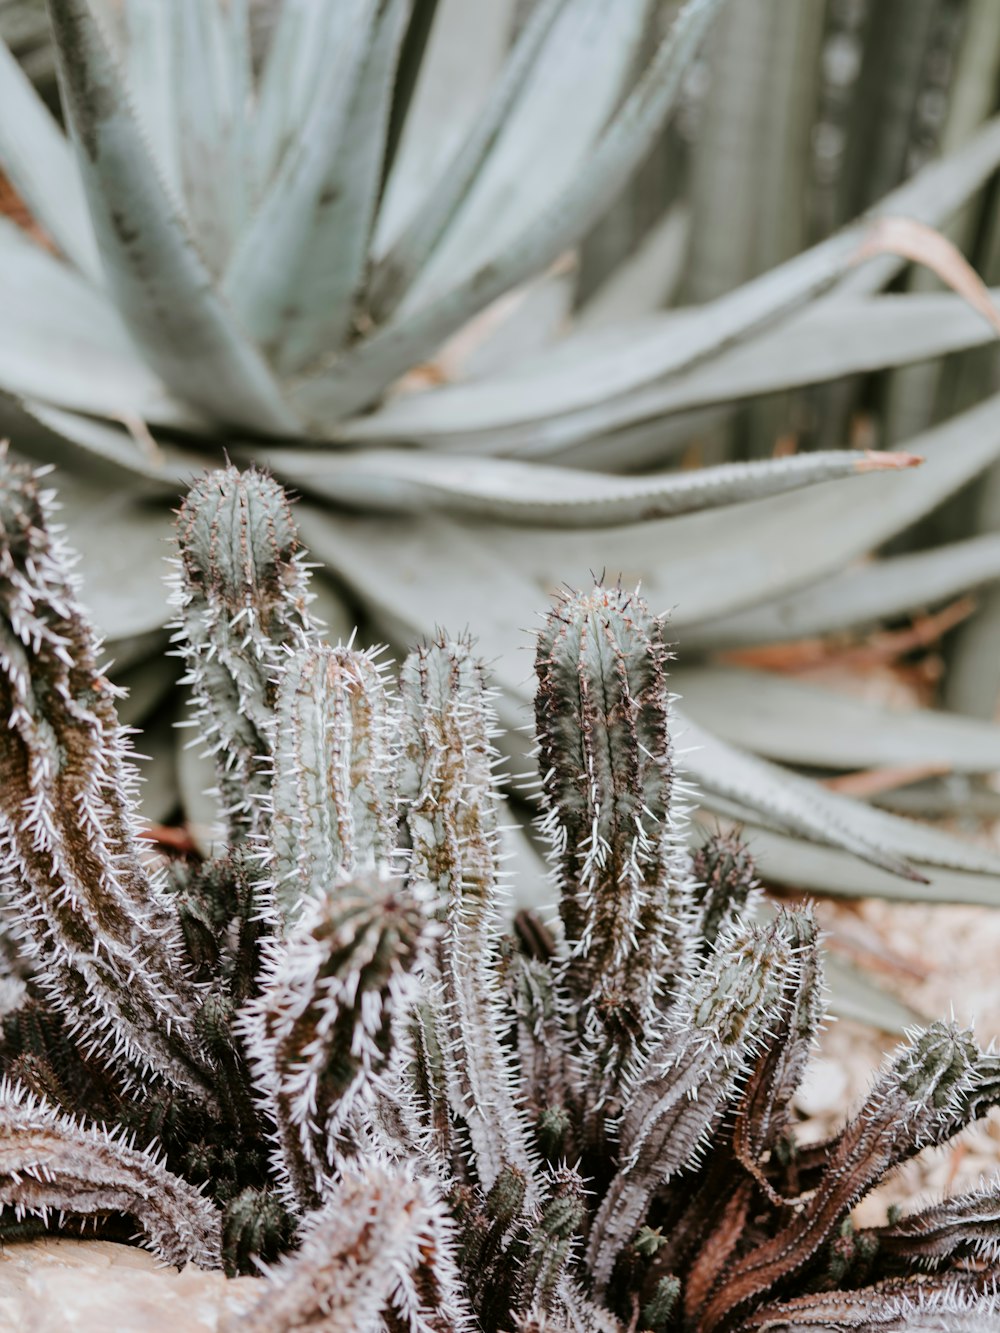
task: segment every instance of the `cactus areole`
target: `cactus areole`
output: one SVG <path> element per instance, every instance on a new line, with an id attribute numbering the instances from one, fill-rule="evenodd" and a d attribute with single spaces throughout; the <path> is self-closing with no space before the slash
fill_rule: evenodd
<path id="1" fill-rule="evenodd" d="M 6 1240 L 47 1230 L 134 1236 L 167 1261 L 250 1271 L 263 1260 L 269 1284 L 240 1329 L 516 1333 L 748 1333 L 752 1330 L 986 1329 L 999 1327 L 1000 1183 L 858 1228 L 851 1211 L 897 1164 L 952 1137 L 1000 1101 L 1000 1060 L 952 1022 L 912 1031 L 841 1132 L 822 1144 L 798 1145 L 789 1108 L 823 1016 L 824 988 L 816 925 L 808 908 L 762 914 L 749 851 L 733 836 L 714 835 L 692 856 L 685 847 L 685 791 L 673 768 L 666 628 L 636 593 L 605 585 L 557 596 L 537 640 L 538 827 L 551 861 L 552 921 L 521 914 L 505 934 L 504 806 L 495 781 L 497 725 L 487 671 L 467 637 L 422 643 L 394 674 L 376 653 L 323 642 L 287 497 L 266 473 L 228 468 L 196 480 L 177 517 L 176 641 L 226 822 L 213 856 L 153 856 L 135 807 L 135 762 L 41 477 L 5 452 L 0 458 L 0 866 L 4 890 L 0 1126 L 0 1233 Z"/>

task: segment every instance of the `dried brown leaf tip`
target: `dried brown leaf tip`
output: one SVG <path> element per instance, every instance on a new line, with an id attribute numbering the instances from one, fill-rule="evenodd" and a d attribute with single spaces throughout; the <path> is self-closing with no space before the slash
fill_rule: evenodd
<path id="1" fill-rule="evenodd" d="M 241 1328 L 430 1333 L 749 1333 L 753 1330 L 985 1329 L 999 1323 L 1000 1196 L 996 1182 L 857 1230 L 851 1211 L 901 1161 L 947 1140 L 1000 1101 L 1000 1061 L 952 1023 L 912 1032 L 838 1136 L 800 1151 L 789 1111 L 824 1011 L 823 959 L 809 910 L 763 912 L 748 848 L 721 835 L 688 852 L 684 792 L 672 762 L 666 627 L 637 594 L 601 585 L 557 598 L 538 640 L 539 790 L 559 898 L 551 923 L 520 915 L 513 935 L 504 930 L 503 799 L 497 784 L 496 717 L 487 673 L 469 639 L 441 636 L 407 658 L 396 682 L 374 653 L 323 644 L 308 616 L 308 581 L 285 498 L 269 478 L 227 469 L 199 482 L 180 517 L 179 640 L 227 801 L 231 846 L 205 862 L 190 852 L 154 869 L 135 813 L 128 746 L 37 475 L 7 456 L 0 460 L 0 687 L 8 724 L 0 730 L 0 859 L 10 928 L 26 957 L 6 966 L 0 1092 L 0 1236 L 42 1227 L 134 1234 L 168 1260 L 243 1269 L 271 1262 L 269 1290 Z"/>

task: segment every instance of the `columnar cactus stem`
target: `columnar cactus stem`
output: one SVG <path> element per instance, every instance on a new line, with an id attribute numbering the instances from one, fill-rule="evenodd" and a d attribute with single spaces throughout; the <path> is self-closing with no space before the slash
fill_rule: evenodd
<path id="1" fill-rule="evenodd" d="M 253 1068 L 266 1103 L 278 1128 L 278 1165 L 288 1199 L 295 1207 L 318 1206 L 335 1165 L 350 1148 L 352 1118 L 392 1064 L 399 1029 L 407 1022 L 412 989 L 407 977 L 420 959 L 426 924 L 422 909 L 401 882 L 374 874 L 333 886 L 322 898 L 311 901 L 287 941 L 273 941 L 265 967 L 262 992 L 246 1009 L 243 1024 Z"/>
<path id="2" fill-rule="evenodd" d="M 23 934 L 47 994 L 74 1026 L 87 1026 L 86 1045 L 160 1073 L 203 1098 L 209 1094 L 191 1022 L 198 999 L 182 963 L 179 933 L 165 895 L 162 875 L 149 869 L 139 851 L 134 790 L 137 778 L 114 706 L 115 691 L 98 666 L 99 642 L 77 601 L 69 554 L 49 526 L 52 496 L 39 490 L 35 472 L 0 454 L 0 709 L 6 728 L 0 763 L 0 870 L 12 921 Z"/>
<path id="3" fill-rule="evenodd" d="M 475 1326 L 465 1303 L 455 1262 L 453 1228 L 433 1182 L 374 1161 L 359 1168 L 350 1167 L 327 1208 L 313 1218 L 298 1255 L 272 1272 L 273 1289 L 247 1314 L 229 1326 L 233 1333 L 273 1333 L 277 1329 L 320 1327 L 330 1333 L 379 1333 L 388 1327 L 401 1333 L 464 1333 Z"/>
<path id="4" fill-rule="evenodd" d="M 583 1030 L 606 1093 L 620 1080 L 650 1027 L 666 992 L 681 985 L 690 968 L 694 937 L 694 904 L 689 866 L 681 845 L 683 815 L 671 753 L 664 621 L 652 615 L 638 594 L 597 586 L 586 594 L 566 595 L 557 602 L 538 637 L 536 717 L 543 799 L 547 812 L 543 827 L 551 840 L 560 893 L 560 909 L 571 954 L 565 973 L 566 986 L 582 1008 Z"/>
<path id="5" fill-rule="evenodd" d="M 445 1079 L 452 1114 L 468 1133 L 476 1176 L 484 1191 L 489 1191 L 503 1167 L 516 1167 L 532 1183 L 533 1173 L 511 1059 L 500 1040 L 506 1025 L 498 966 L 498 920 L 496 900 L 500 878 L 496 792 L 493 776 L 496 754 L 491 741 L 495 726 L 482 667 L 467 640 L 441 640 L 410 655 L 402 668 L 404 763 L 401 787 L 412 848 L 411 874 L 416 881 L 426 881 L 436 890 L 443 929 L 436 950 L 440 986 L 438 1030 L 445 1063 Z M 529 1201 L 536 1195 L 533 1183 L 529 1187 Z"/>
<path id="6" fill-rule="evenodd" d="M 151 1247 L 168 1263 L 193 1262 L 216 1268 L 220 1261 L 220 1217 L 215 1207 L 187 1182 L 169 1172 L 154 1155 L 131 1147 L 120 1134 L 86 1127 L 70 1117 L 57 1114 L 17 1086 L 0 1080 L 0 1206 L 12 1207 L 18 1215 L 91 1217 L 119 1212 L 134 1217 Z"/>
<path id="7" fill-rule="evenodd" d="M 204 474 L 191 489 L 180 510 L 176 531 L 180 556 L 173 600 L 178 609 L 176 640 L 188 671 L 183 681 L 191 686 L 199 735 L 215 759 L 220 795 L 229 822 L 229 842 L 236 842 L 261 829 L 266 817 L 270 783 L 265 761 L 270 754 L 277 675 L 286 650 L 313 635 L 305 570 L 289 502 L 281 487 L 263 472 L 229 467 Z"/>
<path id="8" fill-rule="evenodd" d="M 392 855 L 396 842 L 395 756 L 393 752 L 397 723 L 374 653 L 322 646 L 303 648 L 291 656 L 283 669 L 275 706 L 273 780 L 271 798 L 272 873 L 275 895 L 284 918 L 292 919 L 298 898 L 316 896 L 342 876 L 366 871 Z"/>

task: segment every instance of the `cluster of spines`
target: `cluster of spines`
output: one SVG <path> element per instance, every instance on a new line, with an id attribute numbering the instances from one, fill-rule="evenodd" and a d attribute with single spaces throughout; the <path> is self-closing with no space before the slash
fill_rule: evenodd
<path id="1" fill-rule="evenodd" d="M 32 798 L 0 797 L 6 879 L 25 880 L 65 938 L 33 928 L 36 974 L 19 980 L 0 1055 L 32 1090 L 0 1088 L 0 1228 L 13 1213 L 133 1216 L 163 1257 L 241 1268 L 299 1244 L 243 1327 L 280 1330 L 311 1323 L 334 1329 L 543 1333 L 704 1330 L 905 1328 L 907 1315 L 961 1329 L 1000 1311 L 995 1293 L 1000 1229 L 996 1185 L 863 1229 L 851 1225 L 851 1209 L 887 1171 L 1000 1104 L 1000 1062 L 952 1024 L 915 1032 L 840 1136 L 797 1152 L 787 1112 L 820 1023 L 824 995 L 815 921 L 806 909 L 752 921 L 759 896 L 746 847 L 720 833 L 690 859 L 682 844 L 685 805 L 671 759 L 664 627 L 637 595 L 602 587 L 560 598 L 540 637 L 538 722 L 542 798 L 562 902 L 563 940 L 523 915 L 513 940 L 500 937 L 502 886 L 494 717 L 486 675 L 468 640 L 437 639 L 408 658 L 395 699 L 373 654 L 319 645 L 308 615 L 304 568 L 283 494 L 266 476 L 227 469 L 197 484 L 180 515 L 184 652 L 204 725 L 218 745 L 233 851 L 153 875 L 137 855 L 126 747 L 34 475 L 5 459 L 0 481 L 0 678 L 15 724 L 3 764 Z M 55 822 L 66 794 L 106 816 L 87 857 L 62 825 L 51 845 L 17 842 L 12 811 Z M 103 1085 L 78 1037 L 44 1003 L 55 977 L 92 1038 L 106 1025 L 129 1057 Z M 90 1125 L 96 1110 L 164 1143 L 170 1164 Z M 37 718 L 57 719 L 72 763 L 55 762 Z M 136 1099 L 134 1060 L 162 1075 L 148 1100 Z M 38 865 L 78 879 L 47 898 Z M 100 939 L 88 972 L 80 943 Z M 25 645 L 41 662 L 28 672 Z"/>

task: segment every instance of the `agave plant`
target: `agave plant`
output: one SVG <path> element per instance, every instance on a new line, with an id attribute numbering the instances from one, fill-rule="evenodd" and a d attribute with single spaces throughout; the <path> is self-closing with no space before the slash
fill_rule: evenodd
<path id="1" fill-rule="evenodd" d="M 995 901 L 996 855 L 830 793 L 767 760 L 831 769 L 942 764 L 972 774 L 997 767 L 1000 733 L 955 717 L 900 716 L 750 671 L 697 665 L 698 653 L 869 625 L 997 577 L 997 540 L 988 536 L 845 570 L 992 466 L 1000 438 L 995 397 L 920 433 L 900 456 L 834 450 L 687 472 L 664 470 L 680 443 L 743 400 L 981 344 L 993 337 L 989 299 L 955 251 L 928 231 L 968 203 L 1000 164 L 1000 121 L 970 131 L 990 108 L 985 102 L 933 160 L 856 222 L 796 255 L 804 234 L 757 255 L 751 268 L 693 286 L 697 308 L 657 311 L 679 235 L 675 210 L 645 250 L 578 311 L 577 330 L 545 347 L 564 325 L 574 287 L 566 260 L 657 142 L 713 18 L 720 16 L 710 60 L 729 77 L 751 25 L 777 24 L 759 96 L 802 108 L 823 41 L 822 4 L 755 0 L 726 12 L 721 0 L 691 0 L 678 11 L 655 0 L 540 0 L 526 15 L 512 2 L 283 0 L 259 61 L 251 58 L 246 5 L 238 0 L 48 0 L 67 138 L 0 46 L 0 162 L 52 244 L 48 251 L 11 225 L 0 226 L 0 424 L 20 452 L 62 464 L 64 519 L 85 556 L 89 598 L 132 696 L 129 721 L 149 715 L 174 684 L 157 655 L 168 610 L 158 587 L 169 506 L 204 457 L 260 458 L 305 495 L 299 522 L 326 567 L 322 612 L 336 632 L 355 623 L 402 646 L 443 620 L 472 627 L 495 668 L 507 722 L 523 701 L 522 618 L 539 594 L 600 568 L 642 583 L 654 605 L 671 608 L 691 666 L 677 680 L 690 710 L 683 761 L 711 811 L 747 823 L 776 879 L 826 890 Z M 931 262 L 964 292 L 876 295 L 912 256 Z M 147 805 L 162 815 L 176 805 L 177 785 L 165 761 Z M 179 780 L 190 815 L 198 816 L 200 783 L 182 756 Z M 735 106 L 710 110 L 705 137 L 747 120 Z M 698 199 L 719 199 L 719 173 L 696 172 Z M 700 213 L 692 256 L 719 252 Z M 165 726 L 147 739 L 157 753 L 170 747 Z"/>
<path id="2" fill-rule="evenodd" d="M 236 1327 L 258 1330 L 602 1331 L 871 1330 L 996 1327 L 998 1183 L 858 1229 L 851 1210 L 894 1166 L 951 1137 L 1000 1101 L 1000 1061 L 952 1022 L 911 1031 L 842 1132 L 818 1145 L 798 1146 L 790 1108 L 824 1012 L 816 923 L 807 907 L 762 917 L 752 861 L 738 842 L 716 835 L 692 857 L 686 846 L 687 793 L 674 768 L 665 625 L 637 594 L 602 584 L 557 599 L 536 641 L 539 800 L 560 903 L 558 921 L 522 914 L 513 937 L 500 933 L 504 877 L 492 688 L 470 638 L 438 637 L 409 654 L 394 685 L 373 652 L 323 643 L 311 618 L 307 576 L 286 496 L 262 472 L 212 471 L 195 484 L 179 512 L 173 605 L 201 737 L 213 754 L 231 842 L 216 858 L 152 862 L 140 849 L 133 761 L 65 547 L 50 525 L 52 502 L 30 467 L 0 459 L 0 685 L 4 700 L 0 826 L 6 924 L 24 948 L 5 985 L 0 1088 L 0 1232 L 9 1239 L 44 1227 L 139 1235 L 163 1260 L 240 1270 L 269 1259 L 268 1289 Z"/>

